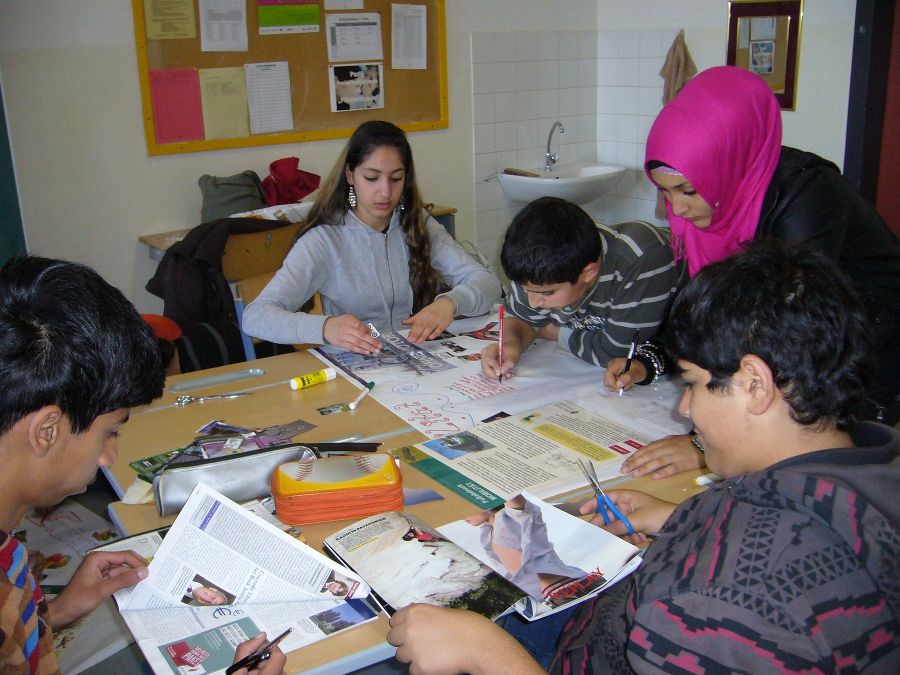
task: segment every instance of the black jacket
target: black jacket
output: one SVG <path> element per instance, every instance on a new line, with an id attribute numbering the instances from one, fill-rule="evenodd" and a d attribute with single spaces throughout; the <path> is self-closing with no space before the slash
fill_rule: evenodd
<path id="1" fill-rule="evenodd" d="M 756 238 L 770 237 L 788 242 L 801 242 L 835 260 L 840 268 L 852 281 L 872 316 L 877 317 L 886 307 L 900 313 L 900 242 L 877 213 L 842 176 L 834 164 L 814 154 L 782 146 L 781 158 L 764 200 Z"/>
<path id="2" fill-rule="evenodd" d="M 195 226 L 184 238 L 167 249 L 154 275 L 145 286 L 147 291 L 164 299 L 164 316 L 172 319 L 185 329 L 202 322 L 237 321 L 232 292 L 222 270 L 221 261 L 227 239 L 232 234 L 241 234 L 263 231 L 286 225 L 289 223 L 249 218 L 225 218 Z"/>

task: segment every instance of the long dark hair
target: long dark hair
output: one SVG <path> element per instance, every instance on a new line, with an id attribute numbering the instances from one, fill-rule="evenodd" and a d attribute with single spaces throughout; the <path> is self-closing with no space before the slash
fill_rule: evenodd
<path id="1" fill-rule="evenodd" d="M 406 206 L 400 214 L 400 224 L 410 251 L 409 262 L 409 279 L 413 292 L 413 314 L 432 302 L 437 294 L 439 283 L 439 275 L 430 262 L 430 242 L 426 226 L 426 214 L 416 181 L 412 152 L 407 138 L 402 130 L 390 122 L 382 121 L 369 121 L 362 124 L 356 129 L 346 145 L 339 159 L 324 182 L 306 221 L 298 234 L 298 238 L 320 223 L 340 223 L 349 207 L 347 201 L 348 185 L 345 168 L 351 172 L 374 151 L 381 147 L 392 147 L 398 151 L 404 164 L 405 176 L 401 202 Z"/>

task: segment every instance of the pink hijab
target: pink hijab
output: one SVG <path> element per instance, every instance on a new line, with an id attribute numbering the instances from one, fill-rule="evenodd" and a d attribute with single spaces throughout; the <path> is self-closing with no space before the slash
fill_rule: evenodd
<path id="1" fill-rule="evenodd" d="M 694 276 L 703 267 L 740 250 L 742 244 L 753 239 L 759 222 L 762 203 L 779 161 L 782 135 L 780 107 L 768 85 L 758 76 L 744 69 L 722 66 L 706 70 L 691 79 L 673 100 L 663 108 L 653 124 L 646 145 L 644 172 L 653 182 L 646 163 L 655 160 L 670 166 L 687 179 L 714 211 L 709 227 L 701 229 L 673 213 L 670 204 L 666 204 L 668 220 L 673 234 L 672 243 L 676 258 L 686 257 L 690 276 Z"/>

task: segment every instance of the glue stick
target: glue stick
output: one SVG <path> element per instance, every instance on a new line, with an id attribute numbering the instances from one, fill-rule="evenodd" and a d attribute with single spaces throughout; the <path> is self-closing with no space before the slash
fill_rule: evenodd
<path id="1" fill-rule="evenodd" d="M 332 368 L 328 367 L 318 371 L 295 377 L 290 380 L 290 385 L 293 390 L 298 390 L 321 383 L 335 379 L 336 375 L 336 371 Z"/>

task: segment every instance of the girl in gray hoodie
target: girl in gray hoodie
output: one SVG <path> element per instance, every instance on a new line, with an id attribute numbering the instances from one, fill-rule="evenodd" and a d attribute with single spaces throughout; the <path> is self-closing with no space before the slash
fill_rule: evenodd
<path id="1" fill-rule="evenodd" d="M 277 343 L 328 343 L 360 353 L 375 353 L 381 346 L 364 324 L 371 323 L 381 330 L 410 329 L 409 339 L 414 342 L 436 338 L 457 315 L 474 316 L 488 312 L 500 298 L 500 285 L 495 276 L 472 258 L 426 211 L 417 187 L 411 149 L 403 131 L 387 121 L 369 121 L 357 128 L 325 183 L 294 246 L 273 279 L 244 312 L 243 329 L 249 335 Z M 311 315 L 297 310 L 318 291 L 321 295 L 324 315 Z"/>

